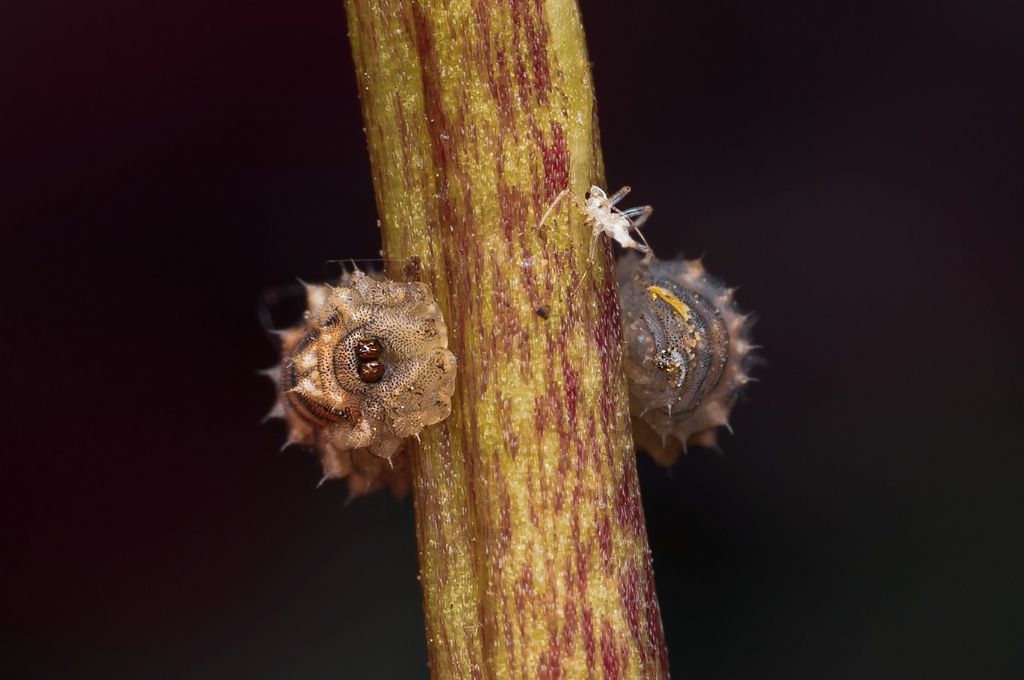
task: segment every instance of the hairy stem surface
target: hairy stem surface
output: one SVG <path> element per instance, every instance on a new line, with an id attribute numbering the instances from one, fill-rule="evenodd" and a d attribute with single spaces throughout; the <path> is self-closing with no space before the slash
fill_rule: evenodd
<path id="1" fill-rule="evenodd" d="M 574 0 L 345 0 L 386 258 L 418 257 L 448 322 L 450 345 L 460 361 L 453 415 L 425 432 L 418 450 L 412 453 L 416 517 L 430 664 L 434 678 L 661 678 L 669 675 L 639 493 L 621 354 L 620 316 L 609 251 L 604 246 L 589 272 L 590 231 L 572 201 L 564 201 L 541 229 L 536 224 L 553 198 L 567 186 L 580 196 L 603 179 L 593 88 L 578 9 Z"/>

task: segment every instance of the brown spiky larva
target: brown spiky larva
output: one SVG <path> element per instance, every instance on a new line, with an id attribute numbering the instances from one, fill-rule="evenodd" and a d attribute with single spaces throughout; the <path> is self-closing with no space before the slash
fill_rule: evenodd
<path id="1" fill-rule="evenodd" d="M 750 379 L 748 373 L 752 346 L 749 340 L 750 317 L 739 312 L 733 301 L 733 291 L 708 275 L 700 261 L 679 259 L 668 261 L 626 255 L 619 259 L 616 269 L 624 323 L 625 365 L 630 391 L 630 406 L 637 446 L 648 451 L 658 463 L 670 466 L 689 443 L 716 448 L 715 428 L 728 425 L 729 414 L 740 392 Z"/>
<path id="2" fill-rule="evenodd" d="M 418 437 L 423 428 L 445 419 L 451 413 L 451 398 L 455 388 L 456 358 L 448 349 L 447 327 L 427 285 L 419 282 L 406 283 L 375 277 L 357 270 L 343 276 L 338 286 L 306 285 L 307 308 L 302 326 L 281 332 L 282 363 L 270 372 L 278 387 L 278 399 L 270 415 L 284 418 L 289 428 L 288 443 L 314 447 L 320 458 L 326 479 L 348 477 L 351 492 L 357 495 L 385 485 L 398 495 L 409 489 L 402 450 L 407 437 Z"/>

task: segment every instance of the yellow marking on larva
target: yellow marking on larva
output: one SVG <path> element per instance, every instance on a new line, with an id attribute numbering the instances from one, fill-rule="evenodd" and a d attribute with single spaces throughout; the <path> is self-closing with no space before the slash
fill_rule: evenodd
<path id="1" fill-rule="evenodd" d="M 688 326 L 690 325 L 690 307 L 667 289 L 650 284 L 647 288 L 652 300 L 660 299 L 670 305 L 677 315 L 683 319 L 684 323 Z"/>

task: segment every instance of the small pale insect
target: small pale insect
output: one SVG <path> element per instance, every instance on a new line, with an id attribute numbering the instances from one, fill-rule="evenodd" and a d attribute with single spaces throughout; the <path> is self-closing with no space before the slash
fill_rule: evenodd
<path id="1" fill-rule="evenodd" d="M 750 318 L 736 310 L 732 291 L 707 274 L 699 260 L 662 261 L 628 255 L 621 257 L 616 268 L 622 311 L 626 346 L 625 365 L 630 391 L 630 406 L 637 446 L 648 451 L 657 462 L 670 466 L 689 443 L 716 448 L 715 428 L 728 425 L 729 413 L 743 387 L 750 381 L 748 373 L 752 358 L 749 337 Z"/>
<path id="2" fill-rule="evenodd" d="M 456 358 L 448 349 L 447 328 L 427 285 L 417 282 L 401 283 L 355 271 L 342 276 L 339 286 L 306 285 L 307 308 L 302 326 L 281 332 L 282 364 L 267 372 L 278 386 L 278 400 L 269 416 L 284 418 L 289 428 L 288 443 L 314 447 L 324 468 L 324 479 L 349 477 L 350 490 L 355 496 L 385 484 L 397 493 L 408 488 L 402 452 L 407 437 L 417 436 L 427 426 L 445 419 L 450 413 L 456 373 Z"/>
<path id="3" fill-rule="evenodd" d="M 601 187 L 592 186 L 587 194 L 586 200 L 582 201 L 568 187 L 559 193 L 547 209 L 538 226 L 542 227 L 556 206 L 569 195 L 573 198 L 579 210 L 585 214 L 592 229 L 592 237 L 589 260 L 593 261 L 599 237 L 603 234 L 616 241 L 624 248 L 633 249 L 646 254 L 652 251 L 639 229 L 654 211 L 650 205 L 620 210 L 616 206 L 632 189 L 626 185 L 609 197 Z M 631 235 L 631 231 L 635 232 L 641 241 L 636 241 Z"/>

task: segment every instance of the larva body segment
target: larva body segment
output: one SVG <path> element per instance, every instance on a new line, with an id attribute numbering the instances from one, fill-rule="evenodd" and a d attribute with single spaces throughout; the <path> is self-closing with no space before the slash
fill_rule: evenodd
<path id="1" fill-rule="evenodd" d="M 273 413 L 284 418 L 289 427 L 289 442 L 313 447 L 321 458 L 325 479 L 347 477 L 353 494 L 361 494 L 386 484 L 396 494 L 409 488 L 403 459 L 398 458 L 407 437 L 418 436 L 422 429 L 449 416 L 456 372 L 456 358 L 448 349 L 447 328 L 427 285 L 417 282 L 402 283 L 368 275 L 358 270 L 343 277 L 339 286 L 307 285 L 307 308 L 303 326 L 282 332 L 282 362 L 275 376 L 280 394 Z"/>
<path id="2" fill-rule="evenodd" d="M 738 311 L 732 299 L 732 291 L 707 274 L 699 261 L 682 259 L 663 261 L 652 258 L 642 260 L 634 255 L 626 255 L 619 259 L 616 269 L 622 308 L 626 347 L 625 366 L 630 388 L 630 406 L 638 448 L 646 449 L 660 464 L 671 465 L 688 444 L 715 447 L 715 427 L 728 425 L 729 413 L 748 378 L 747 371 L 750 361 L 749 318 Z"/>

